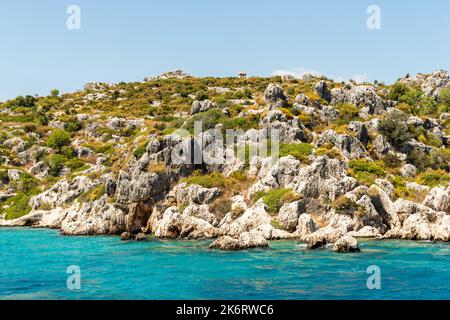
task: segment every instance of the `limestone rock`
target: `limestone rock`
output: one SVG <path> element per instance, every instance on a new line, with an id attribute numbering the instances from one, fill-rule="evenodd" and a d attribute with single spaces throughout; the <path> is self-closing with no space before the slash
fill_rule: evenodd
<path id="1" fill-rule="evenodd" d="M 127 212 L 120 207 L 116 205 L 109 203 L 106 194 L 98 200 L 94 201 L 85 202 L 77 207 L 76 206 L 70 210 L 61 224 L 61 233 L 65 235 L 85 235 L 120 234 L 126 229 L 127 221 Z"/>
<path id="2" fill-rule="evenodd" d="M 179 204 L 207 204 L 212 202 L 216 197 L 220 195 L 220 188 L 205 188 L 198 185 L 190 185 L 186 183 L 182 183 L 174 187 L 168 196 L 173 196 Z"/>
<path id="3" fill-rule="evenodd" d="M 228 236 L 224 236 L 219 238 L 212 243 L 208 246 L 212 249 L 217 249 L 231 251 L 242 250 L 254 248 L 261 248 L 268 247 L 268 242 L 260 233 L 256 232 L 244 232 L 237 238 L 232 237 Z"/>
<path id="4" fill-rule="evenodd" d="M 282 107 L 286 105 L 287 98 L 285 95 L 281 86 L 277 84 L 271 84 L 273 83 L 269 84 L 265 91 L 264 95 L 266 102 L 277 107 Z"/>
<path id="5" fill-rule="evenodd" d="M 201 112 L 205 112 L 215 107 L 215 104 L 213 103 L 209 100 L 199 101 L 197 100 L 193 102 L 191 109 L 191 115 L 197 114 L 197 113 Z"/>
<path id="6" fill-rule="evenodd" d="M 343 253 L 346 252 L 359 252 L 360 250 L 358 246 L 357 240 L 351 236 L 347 235 L 346 235 L 334 243 L 333 248 L 333 252 Z"/>

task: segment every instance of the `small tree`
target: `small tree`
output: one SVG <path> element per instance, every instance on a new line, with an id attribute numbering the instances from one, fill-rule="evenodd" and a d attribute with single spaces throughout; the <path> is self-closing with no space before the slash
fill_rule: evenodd
<path id="1" fill-rule="evenodd" d="M 59 152 L 61 151 L 62 147 L 66 146 L 70 144 L 71 137 L 69 133 L 64 130 L 56 130 L 50 134 L 47 140 L 47 145 L 51 148 L 58 151 Z"/>
<path id="2" fill-rule="evenodd" d="M 59 90 L 57 89 L 53 89 L 52 91 L 51 89 L 51 93 L 50 91 L 52 97 L 56 97 L 59 96 Z"/>
<path id="3" fill-rule="evenodd" d="M 411 139 L 411 135 L 408 127 L 406 123 L 407 119 L 405 115 L 399 112 L 392 112 L 387 115 L 385 119 L 382 120 L 379 126 L 379 132 L 383 134 L 395 147 L 399 148 L 405 143 Z"/>

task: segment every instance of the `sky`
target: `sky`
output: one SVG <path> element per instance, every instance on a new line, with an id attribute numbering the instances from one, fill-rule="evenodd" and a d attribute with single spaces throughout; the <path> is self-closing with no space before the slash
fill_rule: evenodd
<path id="1" fill-rule="evenodd" d="M 267 76 L 288 72 L 297 75 L 309 72 L 322 74 L 335 79 L 377 80 L 391 83 L 407 73 L 430 72 L 437 69 L 450 69 L 450 0 L 398 0 L 394 1 L 380 0 L 323 0 L 319 1 L 289 0 L 165 0 L 161 1 L 143 0 L 0 0 L 0 101 L 20 95 L 33 94 L 45 95 L 55 88 L 65 93 L 80 89 L 88 81 L 116 82 L 125 81 L 140 81 L 145 77 L 176 69 L 181 69 L 195 76 L 234 76 L 240 71 L 246 71 L 248 75 Z M 69 5 L 77 5 L 81 11 L 80 29 L 71 30 L 67 28 L 67 20 L 72 16 L 66 12 Z M 366 26 L 369 15 L 366 10 L 371 4 L 380 8 L 380 30 L 371 30 Z"/>

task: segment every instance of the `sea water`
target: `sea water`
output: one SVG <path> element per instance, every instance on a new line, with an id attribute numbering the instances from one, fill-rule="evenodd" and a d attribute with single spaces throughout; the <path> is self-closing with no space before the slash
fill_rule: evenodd
<path id="1" fill-rule="evenodd" d="M 225 252 L 207 249 L 210 241 L 169 241 L 150 238 L 144 242 L 122 242 L 117 236 L 77 237 L 62 236 L 55 230 L 20 228 L 0 228 L 0 299 L 450 299 L 450 246 L 445 243 L 370 240 L 360 242 L 361 253 L 337 254 L 328 249 L 307 250 L 304 245 L 294 241 L 272 241 L 269 249 L 258 249 L 234 252 Z M 80 289 L 74 289 L 67 281 L 73 274 L 69 272 L 72 265 L 79 269 Z M 373 265 L 379 271 L 380 289 L 368 285 L 368 278 L 372 276 Z"/>

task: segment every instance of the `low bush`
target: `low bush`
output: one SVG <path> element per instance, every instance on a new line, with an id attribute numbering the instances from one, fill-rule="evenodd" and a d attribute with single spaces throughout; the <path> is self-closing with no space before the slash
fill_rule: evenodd
<path id="1" fill-rule="evenodd" d="M 280 143 L 279 155 L 280 157 L 284 157 L 290 155 L 301 161 L 302 161 L 306 160 L 309 155 L 311 155 L 312 152 L 314 148 L 313 145 L 306 143 L 298 143 L 286 144 L 282 143 L 281 145 Z"/>
<path id="2" fill-rule="evenodd" d="M 408 127 L 406 123 L 407 119 L 406 115 L 402 113 L 398 112 L 392 112 L 387 114 L 385 118 L 380 122 L 379 127 L 379 132 L 383 134 L 394 146 L 398 148 L 402 147 L 405 143 L 411 139 L 411 135 Z"/>
<path id="3" fill-rule="evenodd" d="M 146 151 L 146 149 L 148 142 L 146 142 L 137 146 L 137 147 L 133 153 L 133 155 L 138 161 L 141 158 Z"/>
<path id="4" fill-rule="evenodd" d="M 67 158 L 62 155 L 58 154 L 54 154 L 47 157 L 46 156 L 45 162 L 46 164 L 49 168 L 49 174 L 52 176 L 58 176 L 61 171 L 64 167 L 65 161 L 66 163 Z"/>
<path id="5" fill-rule="evenodd" d="M 347 124 L 352 121 L 360 120 L 359 114 L 360 110 L 361 109 L 352 104 L 348 104 L 343 104 L 339 106 L 338 107 L 339 113 L 339 117 L 336 121 L 337 126 L 338 125 L 342 125 Z"/>
<path id="6" fill-rule="evenodd" d="M 193 175 L 182 180 L 182 181 L 187 183 L 190 184 L 196 184 L 206 188 L 220 187 L 224 187 L 225 185 L 225 178 L 221 173 L 213 172 L 215 173 L 205 174 L 207 175 L 203 174 L 196 173 Z"/>
<path id="7" fill-rule="evenodd" d="M 338 214 L 343 214 L 353 216 L 354 214 L 363 210 L 356 202 L 349 198 L 344 196 L 340 196 L 332 203 L 332 207 L 336 212 Z"/>
<path id="8" fill-rule="evenodd" d="M 422 173 L 416 178 L 417 183 L 429 186 L 430 187 L 442 186 L 446 186 L 450 181 L 450 176 L 446 171 L 442 170 L 429 170 L 427 171 Z"/>
<path id="9" fill-rule="evenodd" d="M 349 163 L 349 167 L 355 172 L 365 172 L 374 174 L 378 176 L 381 176 L 385 174 L 385 173 L 382 167 L 367 159 L 359 159 L 357 160 L 351 160 Z"/>
<path id="10" fill-rule="evenodd" d="M 281 207 L 286 203 L 298 200 L 299 197 L 290 189 L 285 188 L 278 189 L 272 189 L 266 192 L 259 192 L 254 195 L 252 200 L 255 204 L 261 197 L 267 206 L 270 213 L 274 213 L 278 212 Z"/>

